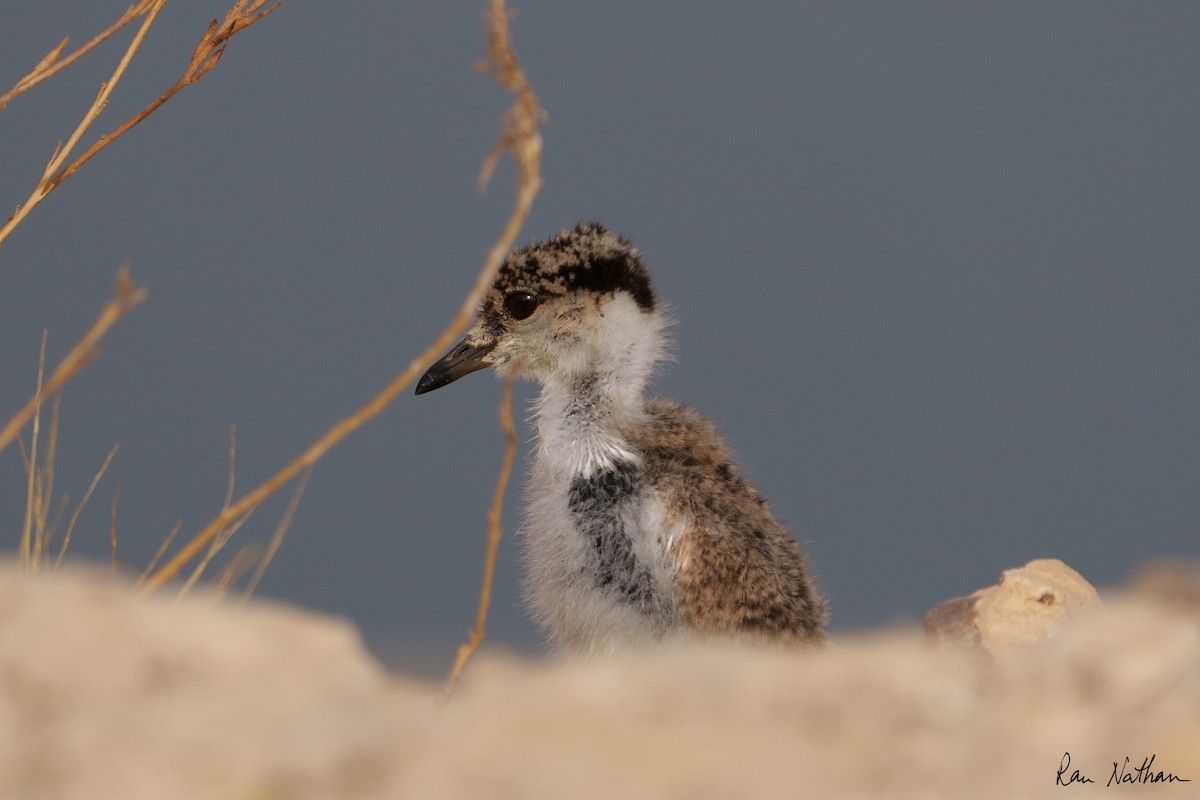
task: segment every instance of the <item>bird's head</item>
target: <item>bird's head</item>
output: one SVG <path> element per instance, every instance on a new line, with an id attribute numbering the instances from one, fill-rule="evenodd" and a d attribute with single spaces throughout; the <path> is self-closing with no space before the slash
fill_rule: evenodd
<path id="1" fill-rule="evenodd" d="M 547 240 L 515 251 L 508 257 L 483 300 L 476 323 L 463 340 L 428 369 L 415 388 L 418 395 L 441 387 L 487 366 L 504 376 L 515 370 L 518 376 L 567 383 L 601 371 L 642 379 L 661 354 L 662 315 L 656 311 L 656 300 L 649 276 L 635 247 L 597 223 L 585 223 Z"/>

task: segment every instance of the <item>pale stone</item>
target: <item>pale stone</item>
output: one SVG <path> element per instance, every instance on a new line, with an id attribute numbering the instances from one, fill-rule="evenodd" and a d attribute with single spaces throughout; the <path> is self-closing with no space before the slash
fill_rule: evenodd
<path id="1" fill-rule="evenodd" d="M 950 600 L 938 605 L 927 614 L 925 622 L 927 638 L 935 644 L 946 646 L 978 644 L 994 655 L 1003 656 L 1022 651 L 1051 637 L 1069 620 L 1081 614 L 1103 608 L 1103 602 L 1095 588 L 1077 572 L 1058 559 L 1037 559 L 1017 569 L 1004 570 L 997 585 L 978 590 L 969 596 Z"/>

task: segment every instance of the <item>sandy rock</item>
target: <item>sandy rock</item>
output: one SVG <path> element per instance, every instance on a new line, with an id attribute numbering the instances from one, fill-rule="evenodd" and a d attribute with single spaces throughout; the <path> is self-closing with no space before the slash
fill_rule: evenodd
<path id="1" fill-rule="evenodd" d="M 1200 614 L 1200 561 L 1181 559 L 1151 561 L 1136 571 L 1130 586 L 1130 591 L 1145 598 L 1195 613 Z"/>
<path id="2" fill-rule="evenodd" d="M 1200 767 L 1200 618 L 1170 605 L 1119 595 L 1106 614 L 1075 616 L 1052 640 L 1030 647 L 1019 660 L 992 660 L 977 649 L 942 650 L 925 646 L 919 631 L 910 629 L 843 637 L 822 652 L 675 645 L 593 662 L 538 661 L 486 654 L 468 667 L 460 692 L 447 706 L 436 703 L 436 688 L 388 675 L 362 649 L 354 630 L 339 620 L 256 602 L 242 614 L 199 601 L 136 600 L 129 587 L 83 571 L 32 581 L 0 567 L 0 799 L 92 798 L 246 798 L 514 798 L 793 798 L 797 797 L 1034 798 L 1103 790 L 1117 762 L 1126 775 L 1165 779 L 1147 791 L 1157 798 L 1196 797 Z M 1096 782 L 1092 787 L 1062 788 L 1074 770 Z M 1164 782 L 1169 773 L 1193 782 Z"/>
<path id="3" fill-rule="evenodd" d="M 947 652 L 925 647 L 915 630 L 854 637 L 821 654 L 681 648 L 621 661 L 550 665 L 492 661 L 478 665 L 460 697 L 433 723 L 408 772 L 405 797 L 596 798 L 794 798 L 798 797 L 1011 798 L 1060 797 L 1056 774 L 1064 758 L 1102 788 L 1109 779 L 1113 761 L 1130 757 L 1136 767 L 1153 754 L 1157 771 L 1171 771 L 1194 782 L 1153 787 L 1165 797 L 1195 796 L 1200 776 L 1200 626 L 1154 608 L 1120 605 L 1112 614 L 1081 619 L 1020 662 L 1005 664 L 965 650 Z"/>
<path id="4" fill-rule="evenodd" d="M 1099 594 L 1080 574 L 1058 559 L 1041 559 L 1031 561 L 1021 568 L 1004 571 L 997 585 L 978 590 L 969 596 L 951 599 L 936 606 L 925 617 L 925 627 L 928 640 L 941 646 L 980 645 L 994 655 L 1002 656 L 1019 652 L 1048 639 L 1073 617 L 1104 607 Z"/>
<path id="5" fill-rule="evenodd" d="M 391 766 L 384 750 L 410 730 L 413 708 L 430 709 L 429 701 L 388 676 L 367 654 L 356 630 L 348 622 L 257 602 L 241 613 L 196 597 L 174 605 L 165 595 L 139 601 L 128 584 L 110 581 L 104 573 L 64 570 L 55 578 L 24 578 L 9 564 L 0 576 L 0 797 L 57 800 L 117 798 L 124 800 L 266 797 L 345 797 Z"/>

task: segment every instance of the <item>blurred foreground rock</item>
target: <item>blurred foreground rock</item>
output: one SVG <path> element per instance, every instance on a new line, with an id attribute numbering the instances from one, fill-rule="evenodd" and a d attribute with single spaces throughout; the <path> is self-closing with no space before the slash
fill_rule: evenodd
<path id="1" fill-rule="evenodd" d="M 436 704 L 437 689 L 385 674 L 344 621 L 257 602 L 241 614 L 200 601 L 135 600 L 128 586 L 74 570 L 50 580 L 26 579 L 0 567 L 0 796 L 7 799 L 138 798 L 546 798 L 1045 797 L 1102 792 L 1117 760 L 1131 776 L 1153 754 L 1151 774 L 1170 773 L 1193 781 L 1130 790 L 1167 798 L 1200 795 L 1200 618 L 1194 609 L 1130 597 L 1111 599 L 1108 613 L 1074 619 L 1052 640 L 1001 663 L 973 651 L 926 648 L 917 629 L 847 637 L 820 653 L 702 648 L 661 649 L 610 662 L 562 663 L 485 658 L 469 666 L 462 689 L 448 706 Z M 1091 787 L 1056 787 L 1056 774 L 1068 751 L 1071 767 L 1096 782 Z"/>
<path id="2" fill-rule="evenodd" d="M 1047 640 L 1071 620 L 1080 615 L 1103 608 L 1103 602 L 1094 587 L 1076 571 L 1058 559 L 1037 559 L 1020 568 L 1005 570 L 998 584 L 979 590 L 968 596 L 945 601 L 930 611 L 925 618 L 926 635 L 931 642 L 943 646 L 979 645 L 994 655 L 1004 657 Z"/>
<path id="3" fill-rule="evenodd" d="M 1132 580 L 1131 589 L 1139 595 L 1151 600 L 1200 615 L 1200 561 L 1166 560 L 1151 562 L 1138 569 Z"/>

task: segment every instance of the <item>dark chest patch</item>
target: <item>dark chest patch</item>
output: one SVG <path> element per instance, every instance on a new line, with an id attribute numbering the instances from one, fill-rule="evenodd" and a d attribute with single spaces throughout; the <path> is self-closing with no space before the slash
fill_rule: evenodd
<path id="1" fill-rule="evenodd" d="M 592 545 L 596 560 L 595 583 L 597 588 L 613 591 L 626 601 L 649 613 L 655 609 L 656 601 L 654 584 L 648 567 L 639 563 L 634 551 L 632 541 L 625 527 L 625 512 L 641 488 L 642 474 L 640 467 L 630 464 L 622 464 L 612 469 L 598 472 L 589 478 L 577 478 L 572 482 L 568 497 L 569 508 L 579 531 Z"/>

